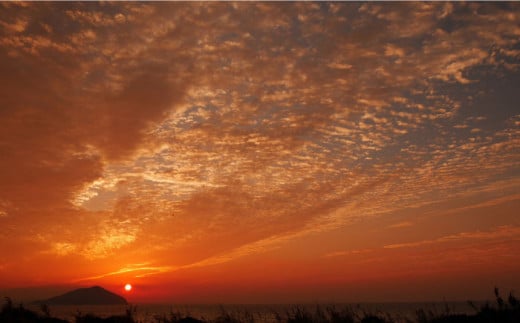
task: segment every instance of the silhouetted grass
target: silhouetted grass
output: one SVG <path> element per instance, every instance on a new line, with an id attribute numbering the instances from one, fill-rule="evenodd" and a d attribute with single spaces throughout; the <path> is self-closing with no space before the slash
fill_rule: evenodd
<path id="1" fill-rule="evenodd" d="M 43 315 L 39 315 L 39 314 L 33 311 L 24 308 L 23 304 L 19 304 L 18 306 L 14 306 L 12 300 L 9 298 L 5 298 L 5 303 L 2 308 L 0 312 L 0 322 L 4 323 L 31 323 L 35 322 L 50 323 L 69 323 L 65 320 L 51 317 L 49 312 L 48 307 L 42 307 Z"/>
<path id="2" fill-rule="evenodd" d="M 468 302 L 476 311 L 475 315 L 459 314 L 453 314 L 445 313 L 437 315 L 431 312 L 426 312 L 423 310 L 417 310 L 417 318 L 416 322 L 421 323 L 520 323 L 520 305 L 518 301 L 510 291 L 507 303 L 500 296 L 498 288 L 495 288 L 496 308 L 488 303 L 487 303 L 478 309 L 472 302 Z"/>
<path id="3" fill-rule="evenodd" d="M 388 313 L 381 312 L 373 313 L 364 311 L 359 307 L 355 309 L 348 306 L 337 308 L 333 306 L 325 307 L 318 306 L 313 310 L 300 306 L 294 306 L 283 315 L 274 311 L 272 318 L 279 323 L 395 323 L 399 322 L 414 323 L 520 323 L 520 302 L 511 292 L 506 301 L 501 297 L 497 288 L 495 288 L 495 304 L 493 305 L 488 302 L 479 308 L 469 301 L 469 303 L 475 310 L 475 314 L 455 314 L 447 307 L 439 314 L 431 310 L 418 309 L 415 314 L 415 318 L 393 317 Z M 248 323 L 263 322 L 260 316 L 258 321 L 253 313 L 246 311 L 240 311 L 230 312 L 222 308 L 220 314 L 213 319 L 195 318 L 187 314 L 172 311 L 168 314 L 156 315 L 149 321 L 141 322 L 135 319 L 136 307 L 128 307 L 125 315 L 117 315 L 103 318 L 90 314 L 83 314 L 79 312 L 74 316 L 74 322 L 52 317 L 48 306 L 42 305 L 40 309 L 42 314 L 27 309 L 21 304 L 15 307 L 11 299 L 7 298 L 0 312 L 0 323 L 131 323 Z"/>
<path id="4" fill-rule="evenodd" d="M 381 311 L 367 311 L 358 305 L 357 307 L 347 306 L 324 306 L 326 307 L 316 306 L 314 310 L 304 308 L 297 306 L 288 311 L 285 320 L 282 319 L 281 322 L 294 323 L 306 322 L 307 323 L 392 323 L 396 322 L 411 323 L 411 320 L 397 316 L 393 316 L 389 313 Z"/>

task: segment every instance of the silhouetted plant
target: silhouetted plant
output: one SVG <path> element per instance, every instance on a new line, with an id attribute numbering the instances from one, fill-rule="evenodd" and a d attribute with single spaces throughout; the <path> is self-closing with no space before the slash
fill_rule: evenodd
<path id="1" fill-rule="evenodd" d="M 51 317 L 50 309 L 48 305 L 44 303 L 40 305 L 40 309 L 45 316 L 47 317 Z"/>
<path id="2" fill-rule="evenodd" d="M 54 318 L 49 316 L 41 317 L 35 312 L 24 308 L 23 304 L 19 304 L 17 307 L 13 306 L 13 302 L 10 298 L 6 297 L 5 302 L 0 313 L 0 322 L 5 323 L 44 323 L 69 323 L 65 320 Z"/>
<path id="3" fill-rule="evenodd" d="M 519 306 L 520 306 L 520 302 L 513 296 L 512 292 L 509 293 L 508 301 L 511 307 L 515 308 Z"/>
<path id="4" fill-rule="evenodd" d="M 206 321 L 192 317 L 189 312 L 188 312 L 184 314 L 177 310 L 177 311 L 170 310 L 169 315 L 167 316 L 163 314 L 164 315 L 155 315 L 154 317 L 155 323 L 205 323 Z"/>
<path id="5" fill-rule="evenodd" d="M 469 300 L 468 302 L 467 300 L 467 304 L 476 312 L 480 311 L 479 310 L 478 308 L 473 301 Z"/>
<path id="6" fill-rule="evenodd" d="M 276 311 L 274 311 L 274 317 L 276 321 L 276 322 L 281 323 L 283 320 L 281 315 Z"/>
<path id="7" fill-rule="evenodd" d="M 327 312 L 331 323 L 354 323 L 354 319 L 355 315 L 351 309 L 350 307 L 346 307 L 342 310 L 338 310 L 333 306 L 327 308 Z"/>
<path id="8" fill-rule="evenodd" d="M 224 309 L 224 307 L 221 307 L 220 310 L 221 311 L 220 315 L 215 318 L 215 319 L 210 322 L 215 323 L 244 323 L 246 322 L 242 320 L 238 317 L 238 313 L 235 313 L 235 315 L 231 314 L 231 313 Z M 254 319 L 253 320 L 251 323 L 253 323 Z M 250 318 L 252 319 L 252 315 Z"/>
<path id="9" fill-rule="evenodd" d="M 499 309 L 503 309 L 502 308 L 504 304 L 504 301 L 503 300 L 500 296 L 499 294 L 499 290 L 496 286 L 494 289 L 494 292 L 496 297 L 496 301 L 498 305 Z"/>
<path id="10" fill-rule="evenodd" d="M 13 306 L 13 303 L 11 298 L 7 297 L 5 297 L 5 303 L 2 308 L 2 312 L 7 311 L 5 312 L 12 310 Z"/>
<path id="11" fill-rule="evenodd" d="M 297 306 L 293 308 L 288 312 L 287 313 L 287 323 L 313 323 L 312 315 L 307 311 L 303 308 L 299 306 Z"/>

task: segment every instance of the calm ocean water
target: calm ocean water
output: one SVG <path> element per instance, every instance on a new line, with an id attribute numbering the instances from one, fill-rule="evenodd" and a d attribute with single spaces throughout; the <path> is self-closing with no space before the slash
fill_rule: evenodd
<path id="1" fill-rule="evenodd" d="M 466 302 L 440 302 L 436 303 L 430 302 L 415 302 L 413 303 L 374 303 L 352 304 L 306 304 L 302 305 L 274 304 L 269 305 L 265 304 L 254 305 L 250 304 L 238 305 L 182 305 L 152 304 L 137 304 L 134 308 L 134 317 L 137 321 L 145 323 L 155 322 L 155 317 L 165 316 L 169 318 L 170 313 L 179 313 L 183 316 L 188 315 L 199 319 L 212 320 L 226 312 L 237 318 L 253 317 L 256 323 L 272 323 L 277 322 L 277 316 L 283 319 L 297 307 L 304 308 L 314 314 L 318 305 L 323 310 L 332 306 L 338 310 L 348 307 L 360 314 L 366 313 L 375 314 L 390 314 L 395 321 L 404 321 L 404 318 L 415 319 L 418 308 L 438 314 L 446 313 L 447 308 L 450 313 L 474 314 L 475 310 Z M 74 316 L 79 313 L 84 314 L 90 313 L 98 316 L 105 317 L 113 315 L 122 315 L 126 313 L 128 306 L 50 306 L 51 315 L 74 322 Z M 31 309 L 39 312 L 39 306 L 26 306 Z"/>

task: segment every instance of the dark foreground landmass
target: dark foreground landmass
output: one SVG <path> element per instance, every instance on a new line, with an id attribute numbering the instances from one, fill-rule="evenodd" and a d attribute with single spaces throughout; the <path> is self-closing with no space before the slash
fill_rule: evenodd
<path id="1" fill-rule="evenodd" d="M 418 309 L 414 318 L 393 316 L 387 313 L 369 313 L 359 309 L 355 310 L 349 307 L 340 308 L 319 306 L 313 311 L 299 307 L 294 307 L 286 313 L 274 313 L 275 321 L 279 323 L 398 323 L 496 323 L 520 323 L 520 302 L 510 293 L 508 299 L 504 300 L 495 288 L 496 304 L 486 304 L 478 308 L 474 306 L 475 314 L 452 314 L 449 309 L 440 314 Z M 6 301 L 0 312 L 0 323 L 135 323 L 262 323 L 251 314 L 246 312 L 238 314 L 227 313 L 223 308 L 221 315 L 211 320 L 200 318 L 196 318 L 173 311 L 168 315 L 159 315 L 145 322 L 134 319 L 136 308 L 131 306 L 127 308 L 126 314 L 103 318 L 90 314 L 77 313 L 73 321 L 69 321 L 52 317 L 49 308 L 46 304 L 41 304 L 41 314 L 27 309 L 22 304 L 15 306 L 10 299 L 6 297 Z"/>
<path id="2" fill-rule="evenodd" d="M 93 287 L 77 289 L 55 297 L 42 301 L 37 302 L 35 303 L 50 305 L 128 305 L 127 301 L 121 296 L 113 293 L 99 286 L 93 286 Z"/>

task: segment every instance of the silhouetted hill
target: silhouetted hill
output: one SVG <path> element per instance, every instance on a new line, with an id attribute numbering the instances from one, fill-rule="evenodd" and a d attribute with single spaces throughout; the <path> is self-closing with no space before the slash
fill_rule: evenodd
<path id="1" fill-rule="evenodd" d="M 54 297 L 37 303 L 41 303 L 49 305 L 128 305 L 127 301 L 122 297 L 118 295 L 108 291 L 104 288 L 97 286 L 93 286 L 95 287 L 77 289 L 59 296 Z"/>

